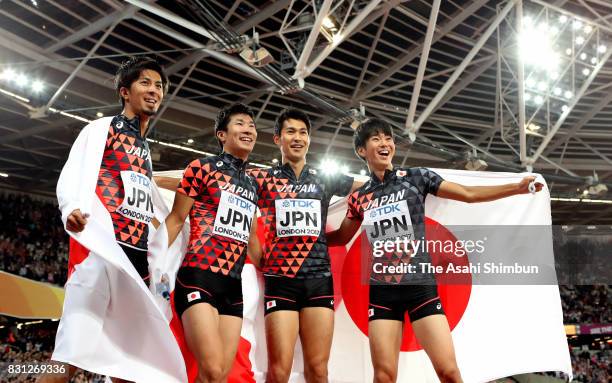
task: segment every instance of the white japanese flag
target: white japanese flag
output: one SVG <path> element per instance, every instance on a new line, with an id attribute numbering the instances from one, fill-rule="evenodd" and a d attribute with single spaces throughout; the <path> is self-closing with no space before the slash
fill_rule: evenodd
<path id="1" fill-rule="evenodd" d="M 551 284 L 497 284 L 489 283 L 438 286 L 438 290 L 450 325 L 459 368 L 465 382 L 483 382 L 521 373 L 544 371 L 561 371 L 571 375 L 571 364 L 564 327 L 558 286 Z M 458 231 L 456 227 L 472 225 L 490 226 L 494 233 L 497 227 L 514 228 L 518 232 L 522 228 L 538 230 L 539 244 L 533 248 L 528 244 L 518 242 L 511 232 L 505 239 L 496 238 L 494 249 L 502 249 L 500 256 L 522 263 L 536 264 L 554 269 L 554 258 L 550 233 L 551 218 L 549 193 L 546 187 L 535 195 L 521 195 L 491 202 L 470 204 L 428 196 L 426 202 L 427 221 L 434 224 L 450 237 L 461 238 L 466 234 Z M 372 382 L 373 374 L 367 336 L 367 287 L 363 284 L 358 266 L 364 256 L 359 237 L 344 248 L 330 248 L 336 298 L 335 330 L 329 367 L 330 382 Z M 263 284 L 253 265 L 246 265 L 243 272 L 244 316 L 242 340 L 229 382 L 264 381 L 267 365 L 263 308 Z M 399 382 L 438 382 L 437 377 L 427 356 L 415 340 L 408 320 L 405 327 L 398 377 Z M 480 172 L 434 169 L 446 180 L 466 185 L 495 185 L 519 182 L 526 174 Z M 346 215 L 346 199 L 336 200 L 328 212 L 328 228 L 337 226 Z M 290 382 L 304 382 L 301 347 L 298 339 Z M 167 194 L 164 199 L 171 202 L 172 196 Z M 468 281 L 475 281 L 476 277 L 470 277 Z M 545 183 L 539 176 L 537 181 Z"/>

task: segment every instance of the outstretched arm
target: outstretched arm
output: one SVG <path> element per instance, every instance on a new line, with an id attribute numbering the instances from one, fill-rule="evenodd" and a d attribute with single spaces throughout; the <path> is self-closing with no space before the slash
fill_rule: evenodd
<path id="1" fill-rule="evenodd" d="M 176 192 L 172 210 L 165 220 L 168 233 L 168 246 L 172 245 L 181 230 L 194 201 L 193 199 L 181 193 Z"/>
<path id="2" fill-rule="evenodd" d="M 352 219 L 345 217 L 342 222 L 339 228 L 326 234 L 327 242 L 328 246 L 343 246 L 347 244 L 355 234 L 361 225 L 361 221 L 356 219 Z"/>
<path id="3" fill-rule="evenodd" d="M 153 176 L 154 180 L 158 187 L 173 191 L 176 191 L 177 188 L 180 180 L 176 178 L 161 176 Z"/>
<path id="4" fill-rule="evenodd" d="M 530 193 L 529 184 L 535 181 L 536 176 L 526 176 L 519 183 L 490 186 L 467 186 L 447 181 L 442 182 L 436 194 L 438 197 L 456 200 L 470 203 L 491 201 L 519 194 L 525 194 Z M 543 184 L 538 182 L 534 184 L 535 192 L 539 192 L 543 188 Z"/>

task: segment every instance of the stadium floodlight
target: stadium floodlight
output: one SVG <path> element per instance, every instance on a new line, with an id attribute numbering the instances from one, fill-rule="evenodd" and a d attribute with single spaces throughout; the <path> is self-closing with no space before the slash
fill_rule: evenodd
<path id="1" fill-rule="evenodd" d="M 526 83 L 527 87 L 532 88 L 534 88 L 536 86 L 536 82 L 534 78 L 531 77 L 527 79 L 525 83 Z"/>
<path id="2" fill-rule="evenodd" d="M 25 74 L 21 73 L 17 75 L 14 80 L 16 85 L 19 87 L 23 87 L 27 86 L 29 81 L 27 76 Z"/>
<path id="3" fill-rule="evenodd" d="M 0 78 L 4 80 L 10 81 L 11 79 L 12 81 L 15 76 L 15 71 L 9 68 L 7 68 L 0 74 Z"/>
<path id="4" fill-rule="evenodd" d="M 588 55 L 584 52 L 580 54 L 580 59 L 582 60 L 586 60 L 587 56 Z"/>
<path id="5" fill-rule="evenodd" d="M 334 160 L 333 159 L 325 158 L 321 163 L 320 167 L 324 174 L 332 175 L 335 174 L 339 172 L 340 168 L 339 164 Z"/>
<path id="6" fill-rule="evenodd" d="M 584 76 L 588 76 L 590 74 L 590 70 L 588 68 L 584 68 L 582 71 L 582 73 Z"/>
<path id="7" fill-rule="evenodd" d="M 554 80 L 558 79 L 559 75 L 559 73 L 557 72 L 551 72 L 550 77 L 553 81 Z"/>
<path id="8" fill-rule="evenodd" d="M 572 25 L 573 27 L 573 29 L 577 30 L 582 28 L 583 23 L 579 20 L 574 20 Z"/>
<path id="9" fill-rule="evenodd" d="M 557 87 L 556 86 L 553 90 L 554 95 L 558 96 L 561 95 L 562 92 L 561 88 Z"/>
<path id="10" fill-rule="evenodd" d="M 586 34 L 590 34 L 591 33 L 593 29 L 591 25 L 586 25 L 584 29 L 584 31 Z"/>
<path id="11" fill-rule="evenodd" d="M 608 48 L 604 45 L 600 45 L 597 50 L 598 50 L 599 53 L 605 53 L 607 49 Z"/>
<path id="12" fill-rule="evenodd" d="M 194 142 L 195 141 L 191 138 L 190 137 L 187 141 L 188 144 L 193 144 Z"/>
<path id="13" fill-rule="evenodd" d="M 548 84 L 546 82 L 542 81 L 538 83 L 538 90 L 543 92 L 544 91 L 547 89 Z"/>
<path id="14" fill-rule="evenodd" d="M 534 102 L 538 105 L 541 105 L 544 101 L 543 97 L 539 95 L 538 95 L 534 98 Z"/>
<path id="15" fill-rule="evenodd" d="M 366 170 L 362 169 L 360 171 L 360 175 L 365 176 L 367 174 Z"/>
<path id="16" fill-rule="evenodd" d="M 585 42 L 585 38 L 582 36 L 577 36 L 575 40 L 575 41 L 577 45 L 581 45 Z"/>
<path id="17" fill-rule="evenodd" d="M 561 23 L 566 23 L 568 20 L 567 16 L 562 14 L 561 16 L 560 14 L 559 21 Z"/>
<path id="18" fill-rule="evenodd" d="M 44 90 L 44 86 L 43 82 L 39 80 L 36 80 L 32 82 L 31 87 L 33 92 L 35 93 L 39 93 L 43 91 Z"/>
<path id="19" fill-rule="evenodd" d="M 531 94 L 527 93 L 525 93 L 524 96 L 524 100 L 527 101 L 531 100 Z"/>
<path id="20" fill-rule="evenodd" d="M 572 54 L 572 50 L 571 48 L 567 48 L 565 52 L 568 56 L 571 56 Z"/>
<path id="21" fill-rule="evenodd" d="M 532 25 L 526 24 L 519 38 L 519 53 L 525 65 L 531 66 L 541 70 L 554 71 L 559 65 L 559 59 L 558 55 L 553 48 L 553 35 L 547 24 L 541 24 L 536 28 Z"/>
<path id="22" fill-rule="evenodd" d="M 573 93 L 570 91 L 568 90 L 564 92 L 564 97 L 567 99 L 571 99 L 573 97 Z"/>
<path id="23" fill-rule="evenodd" d="M 105 115 L 101 112 L 97 112 L 96 115 L 96 117 L 100 118 L 104 116 Z"/>
<path id="24" fill-rule="evenodd" d="M 595 65 L 597 63 L 597 59 L 596 57 L 592 57 L 590 61 L 591 63 L 591 64 Z"/>
<path id="25" fill-rule="evenodd" d="M 561 108 L 562 111 L 564 112 L 568 110 L 569 109 L 568 105 L 563 105 Z"/>

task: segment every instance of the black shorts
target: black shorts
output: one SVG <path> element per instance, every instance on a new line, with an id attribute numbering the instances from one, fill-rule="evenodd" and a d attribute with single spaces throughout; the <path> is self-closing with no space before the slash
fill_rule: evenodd
<path id="1" fill-rule="evenodd" d="M 148 254 L 147 250 L 141 250 L 130 247 L 119 243 L 119 244 L 138 273 L 143 280 L 147 284 L 150 276 L 148 266 Z"/>
<path id="2" fill-rule="evenodd" d="M 395 320 L 403 322 L 405 313 L 408 312 L 411 323 L 426 316 L 444 313 L 438 294 L 436 285 L 370 285 L 368 314 L 369 321 L 380 319 Z"/>
<path id="3" fill-rule="evenodd" d="M 323 307 L 333 309 L 334 305 L 334 297 L 333 278 L 330 276 L 320 278 L 308 279 L 299 279 L 284 277 L 264 276 L 265 284 L 264 303 L 264 310 L 266 315 L 272 312 L 283 310 L 298 311 L 306 307 Z"/>
<path id="4" fill-rule="evenodd" d="M 206 270 L 188 267 L 183 267 L 179 269 L 176 280 L 174 295 L 174 303 L 176 311 L 180 317 L 190 307 L 199 303 L 207 303 L 217 309 L 219 315 L 229 315 L 243 318 L 243 300 L 241 280 Z"/>

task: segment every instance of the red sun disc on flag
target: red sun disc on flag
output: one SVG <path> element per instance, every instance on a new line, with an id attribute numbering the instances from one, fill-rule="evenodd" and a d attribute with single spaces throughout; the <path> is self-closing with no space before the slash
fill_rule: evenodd
<path id="1" fill-rule="evenodd" d="M 354 241 L 354 242 L 347 254 L 342 269 L 341 289 L 344 302 L 350 317 L 364 335 L 368 335 L 368 312 L 369 286 L 362 281 L 362 240 L 367 241 L 364 233 Z M 472 286 L 472 278 L 470 273 L 463 274 L 437 274 L 438 291 L 451 331 L 455 328 L 461 319 L 467 307 L 470 297 Z M 444 226 L 433 220 L 425 218 L 427 240 L 452 241 L 457 244 L 457 238 Z M 447 263 L 452 263 L 456 266 L 468 266 L 469 264 L 467 256 L 459 256 L 455 254 L 439 253 L 431 250 L 430 254 L 433 265 L 446 267 Z M 415 336 L 410 322 L 406 316 L 405 321 L 401 351 L 416 351 L 422 349 Z M 370 253 L 363 255 L 370 257 Z"/>

